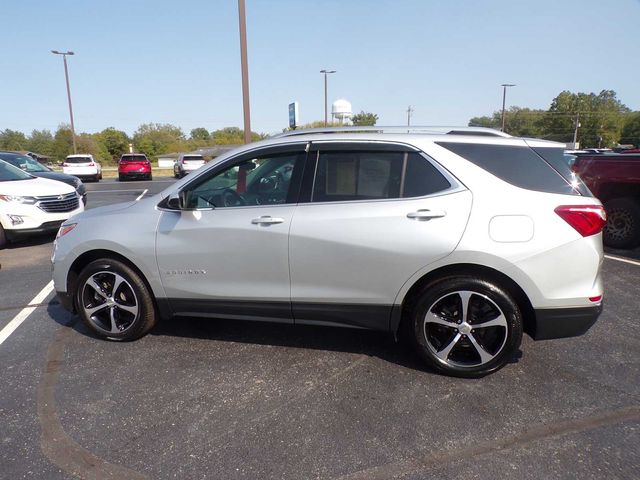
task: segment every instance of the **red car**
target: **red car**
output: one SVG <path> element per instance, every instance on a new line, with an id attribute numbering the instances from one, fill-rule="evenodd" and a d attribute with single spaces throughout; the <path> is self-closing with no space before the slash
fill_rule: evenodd
<path id="1" fill-rule="evenodd" d="M 152 180 L 152 172 L 151 163 L 144 154 L 123 154 L 118 164 L 118 177 L 120 182 L 130 178 L 135 178 L 148 180 Z"/>

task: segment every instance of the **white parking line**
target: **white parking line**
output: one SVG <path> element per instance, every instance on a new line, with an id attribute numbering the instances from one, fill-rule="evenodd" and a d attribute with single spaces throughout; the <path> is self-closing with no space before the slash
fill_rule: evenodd
<path id="1" fill-rule="evenodd" d="M 86 192 L 89 193 L 131 193 L 135 194 L 141 191 L 142 190 L 134 189 L 130 189 L 128 190 L 91 190 Z"/>
<path id="2" fill-rule="evenodd" d="M 28 305 L 30 305 L 21 310 L 0 332 L 0 345 L 22 324 L 37 307 L 40 304 L 44 301 L 53 290 L 53 281 L 50 281 L 33 299 Z"/>
<path id="3" fill-rule="evenodd" d="M 604 255 L 604 257 L 610 259 L 625 263 L 631 264 L 635 265 L 640 266 L 640 262 L 624 258 L 608 255 Z"/>
<path id="4" fill-rule="evenodd" d="M 136 199 L 136 201 L 139 201 L 148 191 L 148 189 L 145 189 Z"/>

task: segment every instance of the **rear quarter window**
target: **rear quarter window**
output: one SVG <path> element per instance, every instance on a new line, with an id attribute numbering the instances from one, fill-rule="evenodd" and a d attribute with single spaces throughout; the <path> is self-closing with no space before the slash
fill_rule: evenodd
<path id="1" fill-rule="evenodd" d="M 504 181 L 521 188 L 548 193 L 561 194 L 579 194 L 563 176 L 544 159 L 528 146 L 523 146 L 443 142 L 437 142 L 437 144 L 475 164 Z"/>

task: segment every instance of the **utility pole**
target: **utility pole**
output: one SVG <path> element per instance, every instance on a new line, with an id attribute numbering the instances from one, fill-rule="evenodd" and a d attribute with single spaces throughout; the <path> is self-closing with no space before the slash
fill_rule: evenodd
<path id="1" fill-rule="evenodd" d="M 414 108 L 413 110 L 410 104 L 407 109 L 407 126 L 410 126 L 411 118 L 411 116 L 414 111 Z"/>
<path id="2" fill-rule="evenodd" d="M 77 152 L 76 143 L 76 139 L 71 98 L 70 90 L 70 86 L 66 56 L 69 55 L 74 55 L 74 51 L 60 52 L 55 50 L 51 50 L 52 53 L 58 55 L 62 55 L 63 57 L 66 85 L 67 93 L 71 127 L 72 135 L 73 151 L 75 155 Z"/>
<path id="3" fill-rule="evenodd" d="M 327 83 L 327 75 L 330 74 L 336 73 L 336 71 L 334 70 L 328 70 L 324 69 L 319 72 L 324 74 L 324 126 L 327 127 L 328 123 L 328 109 L 327 98 L 328 94 Z"/>
<path id="4" fill-rule="evenodd" d="M 514 84 L 500 84 L 503 88 L 503 92 L 502 111 L 502 124 L 501 131 L 504 132 L 505 130 L 505 115 L 506 95 L 506 91 L 507 87 L 512 87 L 517 85 Z"/>
<path id="5" fill-rule="evenodd" d="M 579 112 L 577 112 L 575 120 L 574 132 L 573 141 L 573 148 L 577 150 L 577 146 L 578 128 L 581 126 L 579 120 Z"/>
<path id="6" fill-rule="evenodd" d="M 245 0 L 238 0 L 239 21 L 240 41 L 241 58 L 242 80 L 243 104 L 244 126 L 244 140 L 245 144 L 251 143 L 252 139 L 251 136 L 250 113 L 249 90 L 248 70 L 247 49 L 246 19 L 245 10 Z"/>

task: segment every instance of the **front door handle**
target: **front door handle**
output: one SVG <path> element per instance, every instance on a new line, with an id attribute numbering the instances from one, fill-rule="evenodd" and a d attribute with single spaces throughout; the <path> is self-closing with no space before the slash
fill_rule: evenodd
<path id="1" fill-rule="evenodd" d="M 262 217 L 252 219 L 251 222 L 252 224 L 261 225 L 269 225 L 283 223 L 285 219 L 281 218 L 268 216 L 260 216 Z"/>
<path id="2" fill-rule="evenodd" d="M 438 210 L 421 209 L 414 212 L 408 213 L 407 216 L 408 218 L 413 219 L 420 221 L 427 221 L 431 219 L 440 218 L 446 216 L 446 212 Z"/>

